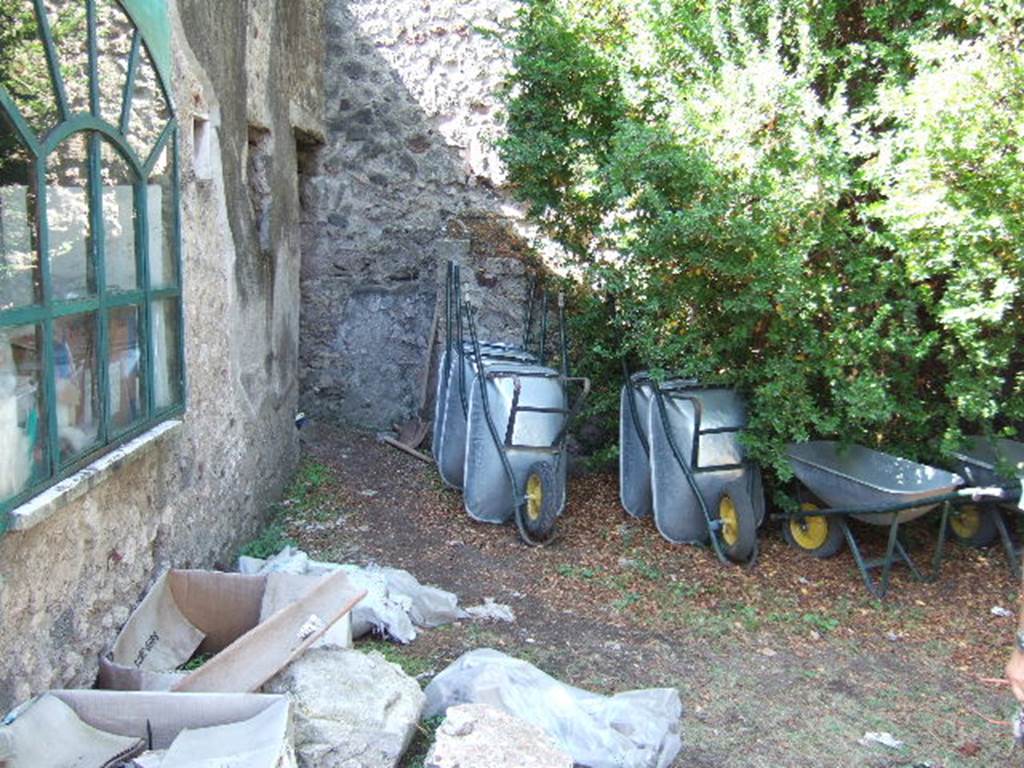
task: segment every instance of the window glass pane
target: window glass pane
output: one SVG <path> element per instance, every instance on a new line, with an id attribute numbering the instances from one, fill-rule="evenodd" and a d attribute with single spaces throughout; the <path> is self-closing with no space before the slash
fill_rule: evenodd
<path id="1" fill-rule="evenodd" d="M 88 60 L 87 25 L 87 3 L 83 0 L 44 0 L 48 22 L 56 50 L 68 105 L 70 112 L 90 112 L 89 95 L 90 84 Z"/>
<path id="2" fill-rule="evenodd" d="M 180 333 L 178 299 L 155 301 L 152 306 L 153 382 L 155 404 L 158 410 L 181 402 L 179 340 Z"/>
<path id="3" fill-rule="evenodd" d="M 105 278 L 107 291 L 132 290 L 137 287 L 135 222 L 133 190 L 134 174 L 126 161 L 109 143 L 103 141 L 101 157 L 102 198 L 104 238 Z"/>
<path id="4" fill-rule="evenodd" d="M 0 82 L 7 90 L 25 119 L 38 135 L 57 124 L 57 109 L 44 48 L 39 34 L 32 3 L 27 0 L 0 0 Z M 0 157 L 4 153 L 0 147 Z"/>
<path id="5" fill-rule="evenodd" d="M 54 323 L 54 367 L 56 382 L 57 418 L 61 460 L 65 462 L 95 445 L 99 429 L 100 409 L 97 379 L 97 337 L 95 312 L 58 318 Z"/>
<path id="6" fill-rule="evenodd" d="M 0 110 L 0 310 L 37 303 L 39 299 L 39 283 L 38 260 L 35 248 L 35 187 L 32 157 L 20 143 L 5 115 Z"/>
<path id="7" fill-rule="evenodd" d="M 126 82 L 133 36 L 134 27 L 116 0 L 96 0 L 97 18 L 97 46 L 98 50 L 97 71 L 100 95 L 100 116 L 108 122 L 116 126 L 120 124 L 124 87 Z"/>
<path id="8" fill-rule="evenodd" d="M 109 346 L 108 380 L 109 392 L 109 407 L 112 431 L 121 431 L 130 426 L 143 415 L 140 378 L 139 309 L 133 305 L 112 310 L 108 326 Z"/>
<path id="9" fill-rule="evenodd" d="M 148 53 L 143 46 L 134 82 L 130 120 L 127 140 L 143 162 L 148 159 L 159 137 L 170 119 L 170 111 L 158 78 L 157 73 Z"/>
<path id="10" fill-rule="evenodd" d="M 48 464 L 44 431 L 47 421 L 44 414 L 41 358 L 42 338 L 41 330 L 38 326 L 0 327 L 0 503 L 14 496 L 24 489 L 46 477 Z"/>
<path id="11" fill-rule="evenodd" d="M 47 160 L 47 205 L 46 210 L 49 240 L 48 249 L 54 298 L 58 300 L 77 298 L 95 293 L 93 266 L 90 254 L 87 138 L 85 134 L 75 134 L 62 144 Z"/>
<path id="12" fill-rule="evenodd" d="M 162 151 L 147 184 L 148 253 L 150 285 L 154 288 L 169 287 L 177 283 L 174 234 L 177 212 L 174 205 L 173 186 L 173 137 Z"/>

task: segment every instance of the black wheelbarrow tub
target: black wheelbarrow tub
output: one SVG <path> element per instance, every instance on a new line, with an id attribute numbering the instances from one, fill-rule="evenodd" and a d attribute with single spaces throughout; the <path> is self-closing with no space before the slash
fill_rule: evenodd
<path id="1" fill-rule="evenodd" d="M 839 442 L 822 440 L 788 445 L 787 454 L 794 474 L 814 494 L 831 509 L 864 508 L 878 511 L 850 516 L 863 522 L 876 525 L 889 525 L 896 514 L 901 523 L 915 519 L 933 509 L 939 502 L 928 503 L 928 499 L 951 493 L 965 481 L 957 474 L 857 445 L 843 447 Z M 922 500 L 922 506 L 885 514 L 886 508 Z"/>

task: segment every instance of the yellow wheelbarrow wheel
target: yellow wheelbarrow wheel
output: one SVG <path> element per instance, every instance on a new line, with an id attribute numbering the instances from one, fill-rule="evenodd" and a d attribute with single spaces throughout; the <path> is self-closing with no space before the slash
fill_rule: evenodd
<path id="1" fill-rule="evenodd" d="M 524 542 L 533 545 L 540 545 L 546 543 L 552 538 L 559 511 L 559 485 L 556 479 L 555 469 L 549 461 L 537 461 L 528 470 L 522 492 L 523 502 L 516 509 L 516 523 L 520 536 Z"/>
<path id="2" fill-rule="evenodd" d="M 757 515 L 746 479 L 742 479 L 737 482 L 731 483 L 724 491 L 719 500 L 717 508 L 719 527 L 717 532 L 725 555 L 731 562 L 746 563 L 752 559 L 756 550 L 757 522 Z"/>
<path id="3" fill-rule="evenodd" d="M 954 509 L 949 522 L 951 530 L 958 541 L 967 546 L 981 548 L 991 545 L 999 535 L 996 523 L 992 516 L 1000 513 L 997 508 L 991 508 L 982 505 L 968 504 Z"/>
<path id="4" fill-rule="evenodd" d="M 785 538 L 790 545 L 819 558 L 827 558 L 835 555 L 842 549 L 844 538 L 841 524 L 836 518 L 822 515 L 808 515 L 801 517 L 793 517 L 785 521 L 783 530 Z M 802 503 L 801 510 L 805 512 L 818 511 L 820 507 L 812 503 Z"/>

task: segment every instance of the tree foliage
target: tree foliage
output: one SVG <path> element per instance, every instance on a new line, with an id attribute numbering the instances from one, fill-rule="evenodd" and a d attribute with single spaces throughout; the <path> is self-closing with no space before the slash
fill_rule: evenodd
<path id="1" fill-rule="evenodd" d="M 614 361 L 626 357 L 651 367 L 741 389 L 751 404 L 750 447 L 757 458 L 788 474 L 781 450 L 786 441 L 835 436 L 925 458 L 953 445 L 965 431 L 1012 433 L 1024 420 L 1022 245 L 1024 182 L 1024 60 L 1021 53 L 1024 12 L 1014 0 L 913 0 L 905 3 L 859 0 L 525 0 L 513 41 L 514 67 L 505 90 L 508 134 L 501 147 L 513 189 L 583 277 L 585 310 L 576 325 L 594 354 L 588 365 L 608 386 L 621 380 Z"/>

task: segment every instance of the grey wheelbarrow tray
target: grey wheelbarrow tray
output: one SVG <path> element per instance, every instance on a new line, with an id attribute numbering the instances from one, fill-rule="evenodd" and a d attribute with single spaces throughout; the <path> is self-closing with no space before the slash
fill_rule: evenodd
<path id="1" fill-rule="evenodd" d="M 619 437 L 619 488 L 620 502 L 628 514 L 637 518 L 650 517 L 653 513 L 653 503 L 650 473 L 649 444 L 649 417 L 654 394 L 653 385 L 644 371 L 627 377 L 620 394 Z"/>
<path id="2" fill-rule="evenodd" d="M 566 439 L 569 427 L 589 393 L 590 379 L 569 376 L 564 332 L 562 336 L 562 372 L 540 365 L 517 363 L 485 364 L 477 341 L 473 315 L 467 313 L 469 333 L 475 348 L 475 375 L 467 421 L 468 439 L 465 457 L 465 508 L 472 518 L 486 522 L 503 523 L 513 518 L 523 541 L 531 545 L 542 544 L 551 538 L 556 520 L 564 510 L 566 491 Z M 571 406 L 567 387 L 578 384 L 581 391 Z"/>
<path id="3" fill-rule="evenodd" d="M 868 591 L 881 600 L 888 590 L 892 566 L 897 559 L 907 565 L 916 578 L 923 579 L 899 538 L 899 526 L 925 514 L 941 504 L 948 504 L 961 498 L 957 490 L 965 481 L 957 474 L 914 462 L 857 445 L 843 446 L 838 442 L 821 440 L 789 445 L 786 451 L 794 474 L 801 483 L 826 505 L 825 509 L 803 510 L 779 516 L 786 521 L 818 516 L 837 518 Z M 890 527 L 885 557 L 877 559 L 865 559 L 856 538 L 847 522 L 849 517 L 871 525 Z M 942 535 L 936 547 L 933 573 L 937 574 L 942 539 Z M 877 582 L 870 573 L 877 568 L 883 569 Z"/>
<path id="4" fill-rule="evenodd" d="M 435 456 L 443 482 L 451 488 L 463 490 L 465 479 L 464 471 L 467 443 L 467 420 L 473 384 L 477 377 L 478 364 L 471 352 L 457 353 L 453 350 L 445 377 L 447 384 L 437 395 L 442 396 L 441 422 Z M 485 369 L 498 365 L 513 363 L 528 364 L 536 359 L 532 354 L 509 348 L 503 349 L 489 346 L 486 352 L 482 343 L 480 364 Z"/>
<path id="5" fill-rule="evenodd" d="M 982 436 L 967 437 L 965 447 L 953 453 L 954 469 L 973 486 L 1000 486 L 1024 482 L 1024 443 L 1003 438 L 990 439 Z M 1014 541 L 999 507 L 1020 513 L 1019 505 L 1003 500 L 1003 502 L 988 502 L 977 505 L 979 514 L 987 518 L 1001 542 L 1011 574 L 1018 580 L 1021 576 L 1021 546 Z"/>
<path id="6" fill-rule="evenodd" d="M 538 366 L 504 363 L 487 366 L 484 377 L 475 377 L 470 398 L 464 473 L 464 506 L 471 518 L 481 522 L 502 524 L 514 519 L 515 499 L 501 458 L 502 446 L 495 443 L 489 428 L 481 386 L 487 386 L 487 406 L 491 420 L 496 427 L 514 474 L 516 489 L 525 486 L 530 468 L 539 461 L 550 462 L 557 480 L 557 514 L 561 516 L 565 503 L 566 464 L 557 445 L 563 419 L 556 414 L 567 410 L 566 395 L 557 370 Z M 519 403 L 545 410 L 513 413 Z"/>
<path id="7" fill-rule="evenodd" d="M 739 437 L 746 424 L 746 408 L 739 394 L 729 389 L 699 386 L 694 381 L 677 379 L 661 383 L 630 377 L 630 387 L 649 386 L 653 395 L 648 406 L 647 438 L 649 453 L 651 503 L 655 524 L 660 534 L 672 543 L 709 544 L 722 562 L 745 562 L 751 565 L 757 557 L 756 530 L 765 515 L 759 467 L 746 460 Z M 728 513 L 722 510 L 728 501 Z"/>

